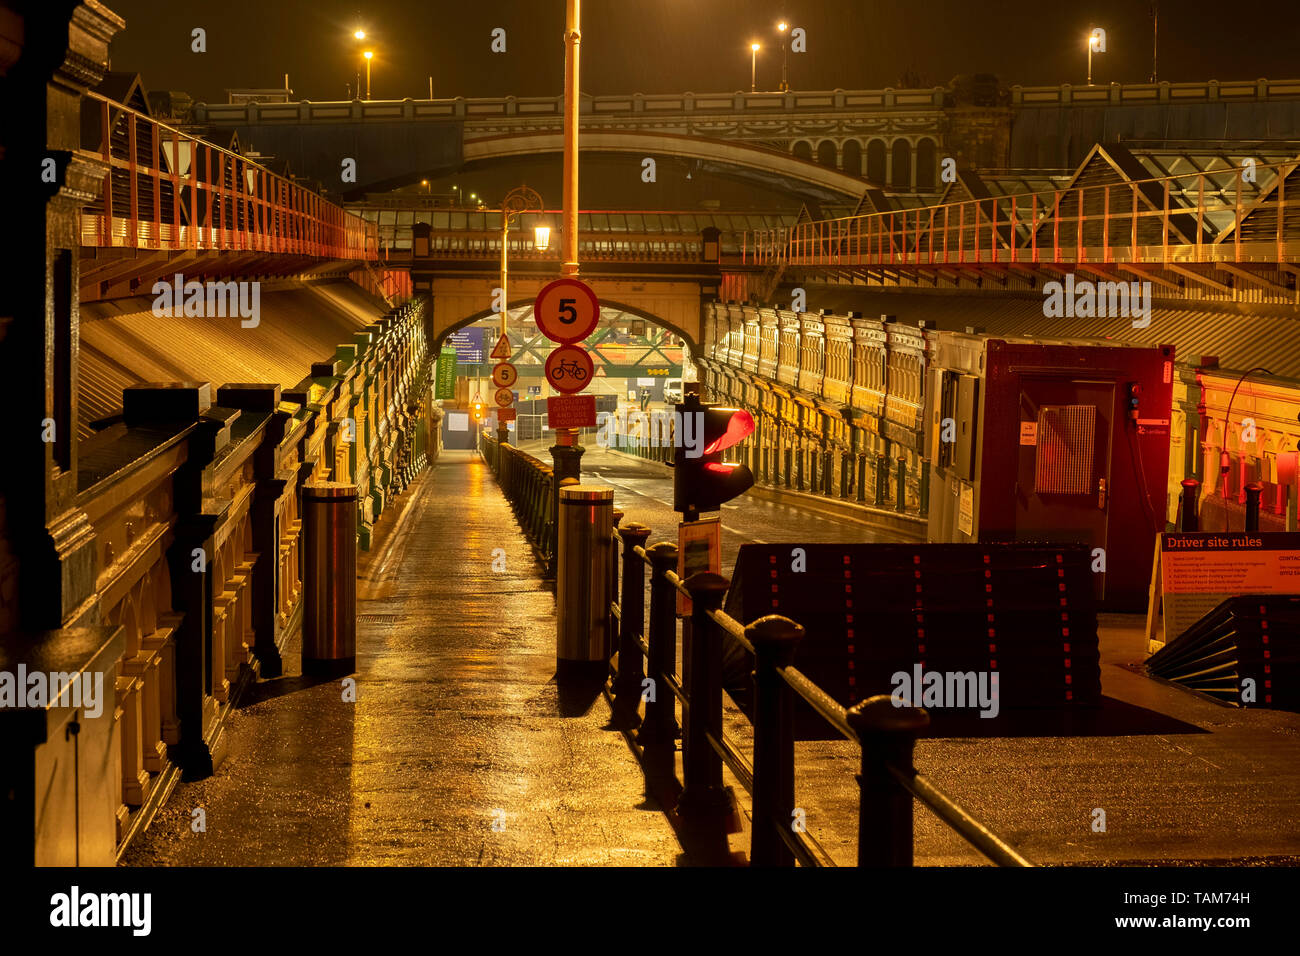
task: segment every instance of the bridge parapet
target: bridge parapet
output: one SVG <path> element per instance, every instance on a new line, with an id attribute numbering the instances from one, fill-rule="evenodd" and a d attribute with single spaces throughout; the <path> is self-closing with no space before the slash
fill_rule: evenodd
<path id="1" fill-rule="evenodd" d="M 87 92 L 82 99 L 82 149 L 97 155 L 106 168 L 101 193 L 82 213 L 81 246 L 173 251 L 257 252 L 325 259 L 372 261 L 378 257 L 374 228 L 295 180 L 283 177 L 242 155 L 186 133 L 96 93 Z"/>

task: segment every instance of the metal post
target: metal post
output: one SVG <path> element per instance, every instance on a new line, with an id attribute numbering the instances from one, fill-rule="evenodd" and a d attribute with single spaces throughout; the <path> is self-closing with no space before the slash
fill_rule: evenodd
<path id="1" fill-rule="evenodd" d="M 564 215 L 562 276 L 576 276 L 579 270 L 578 255 L 578 196 L 579 178 L 578 159 L 579 137 L 580 9 L 580 0 L 566 0 L 566 20 L 565 41 L 566 45 L 564 111 L 564 176 L 563 199 Z"/>
<path id="2" fill-rule="evenodd" d="M 861 748 L 861 772 L 858 777 L 860 789 L 858 867 L 909 866 L 913 865 L 913 797 L 894 777 L 889 769 L 891 765 L 905 774 L 914 774 L 913 759 L 915 739 L 929 724 L 929 716 L 923 708 L 896 707 L 889 695 L 877 695 L 850 708 L 846 718 L 857 734 Z"/>
<path id="3" fill-rule="evenodd" d="M 805 453 L 801 437 L 797 448 L 796 469 L 796 489 L 800 491 L 804 490 L 804 475 Z"/>
<path id="4" fill-rule="evenodd" d="M 650 683 L 646 688 L 646 710 L 644 719 L 636 735 L 637 742 L 644 750 L 643 756 L 647 777 L 665 779 L 674 777 L 676 742 L 679 730 L 675 714 L 675 696 L 664 680 L 664 676 L 676 672 L 676 590 L 665 578 L 666 573 L 677 569 L 678 547 L 670 542 L 660 542 L 646 550 L 651 563 L 651 590 L 647 641 L 648 645 L 647 664 Z"/>
<path id="5" fill-rule="evenodd" d="M 856 499 L 859 502 L 865 502 L 867 467 L 867 456 L 864 454 L 857 455 L 858 461 Z"/>
<path id="6" fill-rule="evenodd" d="M 1182 491 L 1181 520 L 1180 531 L 1185 532 L 1194 532 L 1199 530 L 1198 502 L 1201 482 L 1193 478 L 1188 478 L 1181 482 Z"/>
<path id="7" fill-rule="evenodd" d="M 847 498 L 851 495 L 853 472 L 852 455 L 847 451 L 841 453 L 840 478 L 840 485 L 839 498 Z"/>
<path id="8" fill-rule="evenodd" d="M 815 494 L 820 490 L 818 469 L 819 465 L 820 451 L 815 447 L 809 449 L 808 456 L 810 473 L 809 490 Z"/>
<path id="9" fill-rule="evenodd" d="M 885 503 L 888 477 L 887 457 L 882 454 L 877 454 L 875 472 L 875 499 L 874 503 L 876 507 L 883 507 Z"/>
<path id="10" fill-rule="evenodd" d="M 1259 532 L 1259 527 L 1261 494 L 1263 489 L 1262 483 L 1254 481 L 1245 486 L 1246 497 L 1245 510 L 1245 532 Z"/>
<path id="11" fill-rule="evenodd" d="M 355 485 L 341 482 L 321 482 L 302 486 L 304 528 L 304 601 L 302 663 L 304 673 L 351 673 L 355 668 L 356 620 L 356 547 L 357 489 Z"/>
<path id="12" fill-rule="evenodd" d="M 896 480 L 896 492 L 895 511 L 901 513 L 905 511 L 906 505 L 906 459 L 902 457 L 897 459 Z"/>
<path id="13" fill-rule="evenodd" d="M 784 450 L 784 484 L 787 489 L 791 488 L 792 449 L 788 445 Z"/>
<path id="14" fill-rule="evenodd" d="M 792 826 L 794 805 L 794 693 L 776 669 L 792 664 L 795 650 L 805 631 L 792 620 L 771 614 L 752 623 L 746 629 L 746 636 L 755 649 L 754 687 L 753 826 L 751 837 L 751 865 L 793 866 L 795 858 L 776 827 Z"/>
<path id="15" fill-rule="evenodd" d="M 677 804 L 677 812 L 684 816 L 710 820 L 730 814 L 730 798 L 722 784 L 722 760 L 711 744 L 710 736 L 720 741 L 722 736 L 721 631 L 707 613 L 720 609 L 728 584 L 727 579 L 711 572 L 699 572 L 683 582 L 690 594 L 692 603 L 691 634 L 686 692 L 689 705 L 685 712 L 685 730 L 683 750 L 684 785 Z"/>
<path id="16" fill-rule="evenodd" d="M 827 496 L 831 496 L 833 493 L 834 472 L 833 467 L 833 453 L 828 447 L 823 453 L 823 481 L 822 492 Z"/>
<path id="17" fill-rule="evenodd" d="M 637 546 L 643 547 L 651 532 L 649 528 L 637 523 L 631 523 L 618 531 L 623 547 L 622 583 L 620 601 L 618 660 L 618 671 L 614 686 L 614 718 L 621 726 L 635 728 L 639 722 L 639 704 L 645 675 L 642 651 L 639 644 L 645 622 L 645 562 L 634 552 Z"/>
<path id="18" fill-rule="evenodd" d="M 610 579 L 608 563 L 612 555 L 613 488 L 573 485 L 560 490 L 558 516 L 558 556 L 556 582 L 557 632 L 557 678 L 605 676 L 612 651 L 609 629 Z"/>

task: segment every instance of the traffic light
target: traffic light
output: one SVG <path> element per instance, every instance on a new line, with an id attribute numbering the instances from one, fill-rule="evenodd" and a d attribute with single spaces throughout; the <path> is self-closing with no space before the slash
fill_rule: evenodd
<path id="1" fill-rule="evenodd" d="M 680 423 L 675 439 L 674 474 L 674 508 L 691 521 L 701 512 L 720 510 L 722 503 L 738 496 L 753 485 L 755 479 L 747 465 L 722 462 L 724 450 L 738 443 L 754 431 L 754 421 L 749 413 L 741 409 L 702 405 L 696 395 L 689 395 L 686 402 L 676 406 Z"/>
<path id="2" fill-rule="evenodd" d="M 478 421 L 483 418 L 484 408 L 484 403 L 479 400 L 475 400 L 472 406 L 474 421 Z"/>

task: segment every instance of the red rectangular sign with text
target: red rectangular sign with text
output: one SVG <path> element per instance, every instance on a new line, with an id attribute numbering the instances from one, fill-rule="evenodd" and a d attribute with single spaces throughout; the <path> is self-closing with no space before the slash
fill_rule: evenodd
<path id="1" fill-rule="evenodd" d="M 554 396 L 547 399 L 548 421 L 550 429 L 592 427 L 597 424 L 596 419 L 595 399 L 593 395 Z"/>

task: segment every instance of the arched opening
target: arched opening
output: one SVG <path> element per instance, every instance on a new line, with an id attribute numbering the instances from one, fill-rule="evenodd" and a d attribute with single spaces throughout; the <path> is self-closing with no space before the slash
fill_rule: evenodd
<path id="1" fill-rule="evenodd" d="M 933 190 L 935 184 L 936 162 L 936 147 L 934 141 L 928 138 L 922 138 L 917 145 L 917 180 L 915 185 L 918 190 Z"/>
<path id="2" fill-rule="evenodd" d="M 906 139 L 900 138 L 895 140 L 892 146 L 892 167 L 890 181 L 891 187 L 898 190 L 905 190 L 911 187 L 911 161 L 912 153 L 910 144 Z"/>
<path id="3" fill-rule="evenodd" d="M 860 143 L 856 140 L 849 140 L 844 143 L 842 151 L 842 168 L 844 172 L 857 176 L 862 175 L 862 152 Z"/>
<path id="4" fill-rule="evenodd" d="M 809 161 L 812 161 L 812 150 L 809 141 L 796 141 L 793 150 L 793 154 L 796 158 Z"/>
<path id="5" fill-rule="evenodd" d="M 818 145 L 817 156 L 817 160 L 819 164 L 832 168 L 837 167 L 837 151 L 834 142 L 829 140 L 824 140 Z"/>
<path id="6" fill-rule="evenodd" d="M 884 141 L 880 139 L 873 139 L 868 143 L 867 152 L 867 178 L 874 183 L 882 186 L 886 184 L 886 147 Z"/>
<path id="7" fill-rule="evenodd" d="M 603 326 L 614 317 L 623 315 L 652 324 L 670 332 L 689 348 L 693 356 L 700 355 L 699 348 L 693 336 L 677 326 L 636 306 L 607 299 L 600 299 L 601 317 L 600 324 L 589 339 L 595 337 Z M 536 333 L 536 326 L 533 317 L 534 298 L 522 298 L 510 301 L 507 307 L 508 317 L 508 327 L 514 334 L 521 328 L 527 329 L 530 337 Z M 435 329 L 436 338 L 432 346 L 435 353 L 439 352 L 447 338 L 457 331 L 489 319 L 499 324 L 499 315 L 489 307 L 442 329 Z M 554 344 L 543 337 L 541 341 L 548 350 Z"/>

